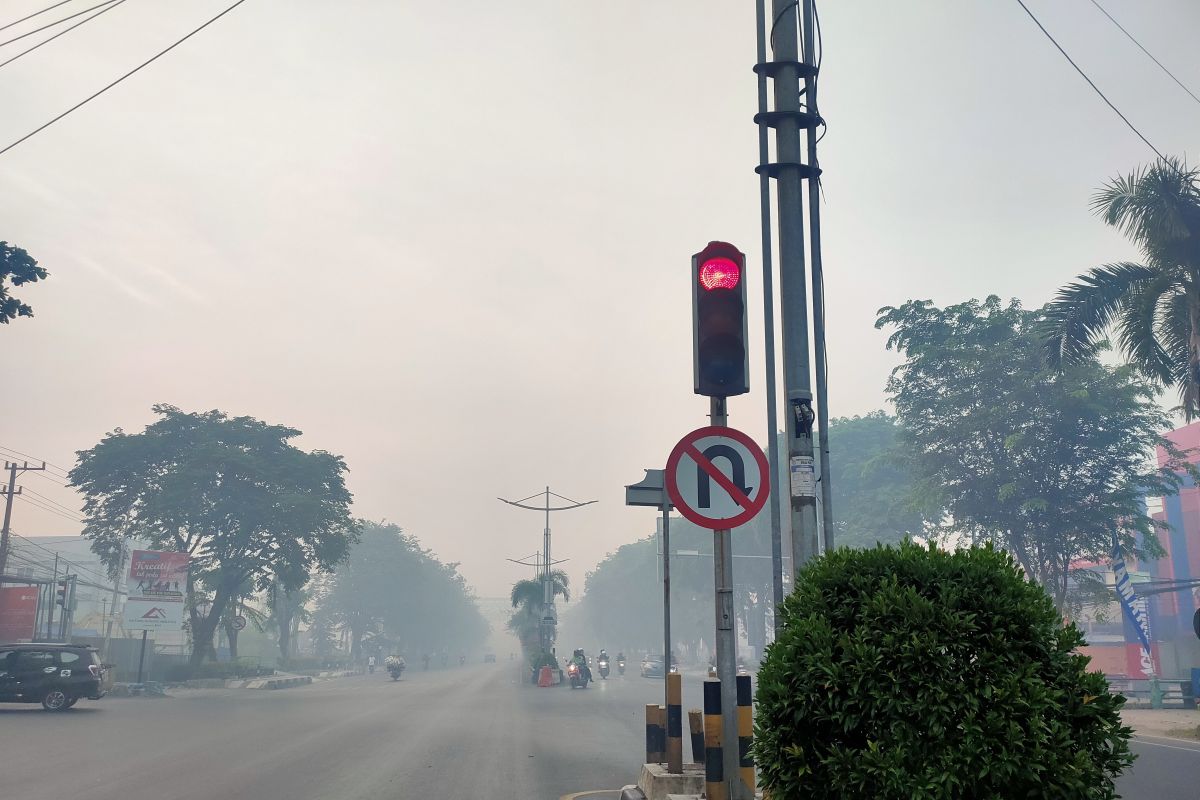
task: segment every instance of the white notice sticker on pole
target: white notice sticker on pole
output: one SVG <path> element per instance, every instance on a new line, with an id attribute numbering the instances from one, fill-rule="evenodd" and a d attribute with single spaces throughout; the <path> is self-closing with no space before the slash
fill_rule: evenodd
<path id="1" fill-rule="evenodd" d="M 814 463 L 814 458 L 809 456 L 795 456 L 790 459 L 790 480 L 791 496 L 796 497 L 816 497 L 816 483 Z"/>

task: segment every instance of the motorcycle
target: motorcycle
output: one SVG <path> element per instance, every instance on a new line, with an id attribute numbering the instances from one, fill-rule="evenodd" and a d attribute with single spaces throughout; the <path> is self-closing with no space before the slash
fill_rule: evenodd
<path id="1" fill-rule="evenodd" d="M 618 670 L 619 674 L 623 676 L 625 673 L 626 663 L 624 658 L 618 660 Z"/>
<path id="2" fill-rule="evenodd" d="M 375 669 L 375 665 L 372 663 L 368 665 L 368 673 L 370 674 L 374 674 Z"/>
<path id="3" fill-rule="evenodd" d="M 391 677 L 394 681 L 399 680 L 402 673 L 406 665 L 402 658 L 389 656 L 385 661 L 385 665 Z"/>
<path id="4" fill-rule="evenodd" d="M 610 670 L 609 660 L 606 658 L 600 658 L 598 662 L 598 669 L 602 679 L 606 679 L 608 677 Z"/>
<path id="5" fill-rule="evenodd" d="M 570 684 L 572 689 L 579 688 L 587 688 L 587 677 L 578 664 L 572 662 L 568 666 L 567 671 Z"/>

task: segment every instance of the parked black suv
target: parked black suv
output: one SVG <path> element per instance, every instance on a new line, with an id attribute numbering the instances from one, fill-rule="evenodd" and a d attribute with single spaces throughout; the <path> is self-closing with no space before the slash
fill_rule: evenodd
<path id="1" fill-rule="evenodd" d="M 47 711 L 69 710 L 79 698 L 100 699 L 108 689 L 105 672 L 95 648 L 87 646 L 56 643 L 30 643 L 22 644 L 0 645 L 0 702 L 33 703 L 40 702 Z"/>

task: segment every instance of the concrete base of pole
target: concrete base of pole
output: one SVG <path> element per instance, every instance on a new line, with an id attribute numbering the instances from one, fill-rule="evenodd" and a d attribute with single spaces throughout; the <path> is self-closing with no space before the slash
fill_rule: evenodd
<path id="1" fill-rule="evenodd" d="M 684 764 L 682 774 L 671 774 L 664 764 L 649 763 L 643 765 L 638 781 L 638 787 L 648 800 L 667 800 L 668 795 L 700 795 L 704 786 L 704 771 L 701 765 Z"/>

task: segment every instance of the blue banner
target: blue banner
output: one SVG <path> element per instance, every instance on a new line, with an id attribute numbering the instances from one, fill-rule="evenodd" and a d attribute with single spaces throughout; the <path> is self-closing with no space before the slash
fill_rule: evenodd
<path id="1" fill-rule="evenodd" d="M 1132 624 L 1146 654 L 1148 659 L 1152 659 L 1149 622 L 1147 613 L 1143 610 L 1143 606 L 1133 588 L 1117 535 L 1113 535 L 1112 567 L 1115 578 L 1115 587 L 1123 612 Z"/>

